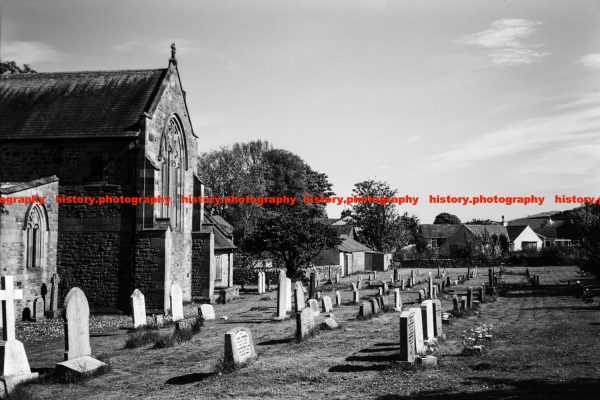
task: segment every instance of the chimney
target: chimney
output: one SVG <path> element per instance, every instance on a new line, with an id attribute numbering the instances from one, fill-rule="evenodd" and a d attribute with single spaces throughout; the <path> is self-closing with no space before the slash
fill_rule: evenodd
<path id="1" fill-rule="evenodd" d="M 169 64 L 173 64 L 175 66 L 177 65 L 176 52 L 176 47 L 175 43 L 172 43 L 170 47 L 171 47 L 171 57 L 169 60 Z"/>
<path id="2" fill-rule="evenodd" d="M 505 218 L 506 217 L 502 216 L 502 226 L 506 226 L 505 227 L 507 226 L 507 221 L 506 223 Z"/>

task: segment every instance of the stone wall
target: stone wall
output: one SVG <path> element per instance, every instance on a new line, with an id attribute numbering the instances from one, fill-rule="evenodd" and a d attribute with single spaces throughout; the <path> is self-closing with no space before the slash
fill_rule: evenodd
<path id="1" fill-rule="evenodd" d="M 214 248 L 214 237 L 212 232 L 194 232 L 192 235 L 192 253 L 191 290 L 192 298 L 201 298 L 206 299 L 213 295 L 214 287 L 214 280 L 211 285 L 211 269 L 214 265 L 214 254 L 213 256 Z"/>

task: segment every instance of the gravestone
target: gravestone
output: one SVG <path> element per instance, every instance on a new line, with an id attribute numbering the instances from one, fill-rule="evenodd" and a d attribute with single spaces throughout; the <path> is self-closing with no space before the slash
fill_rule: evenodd
<path id="1" fill-rule="evenodd" d="M 402 291 L 406 290 L 406 284 L 405 286 L 406 282 L 405 279 L 401 279 L 401 289 Z"/>
<path id="2" fill-rule="evenodd" d="M 321 300 L 322 300 L 322 312 L 324 313 L 328 313 L 333 311 L 333 308 L 331 298 L 328 296 L 323 296 Z"/>
<path id="3" fill-rule="evenodd" d="M 393 275 L 390 277 L 390 284 L 392 284 L 393 285 L 395 281 Z"/>
<path id="4" fill-rule="evenodd" d="M 411 288 L 413 285 L 414 280 L 410 277 L 409 277 L 407 281 L 407 285 L 405 285 L 409 288 Z"/>
<path id="5" fill-rule="evenodd" d="M 358 290 L 357 284 L 353 282 L 351 284 L 351 290 L 354 291 Z"/>
<path id="6" fill-rule="evenodd" d="M 332 314 L 327 314 L 329 315 L 326 315 L 322 323 L 322 327 L 326 328 L 331 330 L 339 328 L 339 325 Z"/>
<path id="7" fill-rule="evenodd" d="M 314 271 L 310 273 L 309 292 L 309 299 L 314 299 L 315 294 L 316 290 L 316 275 Z"/>
<path id="8" fill-rule="evenodd" d="M 413 312 L 406 312 L 400 313 L 400 361 L 412 364 L 414 362 L 416 354 L 415 348 L 415 325 Z"/>
<path id="9" fill-rule="evenodd" d="M 206 321 L 211 320 L 215 320 L 216 318 L 215 312 L 213 306 L 209 304 L 202 304 L 198 309 L 198 315 L 203 318 L 202 319 Z"/>
<path id="10" fill-rule="evenodd" d="M 135 289 L 130 298 L 130 305 L 132 313 L 133 325 L 134 328 L 142 327 L 147 325 L 146 314 L 145 301 L 145 297 L 139 289 Z"/>
<path id="11" fill-rule="evenodd" d="M 473 289 L 472 287 L 468 287 L 467 290 L 467 308 L 473 308 Z"/>
<path id="12" fill-rule="evenodd" d="M 459 311 L 459 306 L 460 306 L 458 297 L 456 296 L 458 295 L 454 295 L 453 298 L 453 308 L 455 311 Z"/>
<path id="13" fill-rule="evenodd" d="M 357 290 L 361 290 L 362 288 L 362 279 L 359 279 L 357 282 Z"/>
<path id="14" fill-rule="evenodd" d="M 33 314 L 32 321 L 39 321 L 43 319 L 44 319 L 44 305 L 43 298 L 39 297 L 33 300 Z"/>
<path id="15" fill-rule="evenodd" d="M 418 293 L 419 296 L 418 301 L 420 303 L 424 301 L 425 297 L 424 290 L 422 289 L 420 289 Z"/>
<path id="16" fill-rule="evenodd" d="M 265 272 L 261 271 L 259 271 L 258 274 L 258 294 L 264 294 L 265 292 Z"/>
<path id="17" fill-rule="evenodd" d="M 32 319 L 31 314 L 31 310 L 29 307 L 25 307 L 22 311 L 22 321 L 31 321 Z"/>
<path id="18" fill-rule="evenodd" d="M 434 322 L 433 307 L 432 300 L 425 300 L 421 305 L 422 320 L 423 326 L 423 330 L 424 340 L 429 341 L 435 339 L 434 330 Z"/>
<path id="19" fill-rule="evenodd" d="M 277 310 L 276 314 L 274 318 L 276 320 L 283 320 L 286 318 L 287 310 L 287 295 L 286 291 L 287 285 L 287 281 L 286 272 L 282 269 L 279 274 L 279 280 L 277 296 Z"/>
<path id="20" fill-rule="evenodd" d="M 243 366 L 251 363 L 256 360 L 257 357 L 252 337 L 251 331 L 247 328 L 239 327 L 228 331 L 225 335 L 225 363 L 237 367 Z"/>
<path id="21" fill-rule="evenodd" d="M 371 302 L 367 302 L 365 301 L 360 304 L 359 311 L 359 319 L 368 319 L 372 318 L 372 313 L 373 315 Z"/>
<path id="22" fill-rule="evenodd" d="M 57 274 L 53 274 L 51 280 L 50 303 L 49 307 L 46 311 L 46 317 L 51 319 L 59 317 L 61 313 L 58 309 L 58 299 L 59 285 L 60 279 Z"/>
<path id="23" fill-rule="evenodd" d="M 356 290 L 354 291 L 353 292 L 353 302 L 354 304 L 358 304 L 360 300 L 360 297 L 359 292 L 360 291 Z"/>
<path id="24" fill-rule="evenodd" d="M 47 312 L 47 304 L 50 302 L 47 302 L 47 298 L 46 298 L 48 291 L 47 286 L 44 282 L 41 286 L 40 291 L 43 302 L 43 308 L 44 314 L 46 310 Z"/>
<path id="25" fill-rule="evenodd" d="M 172 321 L 176 322 L 184 319 L 183 311 L 183 296 L 181 288 L 176 282 L 171 285 L 170 297 L 171 305 L 171 311 Z"/>
<path id="26" fill-rule="evenodd" d="M 373 272 L 374 279 L 372 280 L 377 280 L 377 271 L 373 271 Z"/>
<path id="27" fill-rule="evenodd" d="M 162 314 L 153 314 L 153 318 L 154 324 L 158 327 L 162 327 L 164 324 L 164 315 Z"/>
<path id="28" fill-rule="evenodd" d="M 413 269 L 412 268 L 410 277 L 411 281 L 410 279 L 411 284 L 414 284 L 415 280 L 415 270 Z"/>
<path id="29" fill-rule="evenodd" d="M 313 311 L 309 308 L 304 308 L 296 314 L 296 338 L 299 340 L 303 339 L 313 331 L 315 327 L 315 323 Z"/>
<path id="30" fill-rule="evenodd" d="M 321 295 L 322 295 L 320 291 L 319 291 L 315 293 L 315 298 L 316 300 L 320 300 L 321 299 Z"/>
<path id="31" fill-rule="evenodd" d="M 372 308 L 372 312 L 374 316 L 377 316 L 379 314 L 380 310 L 379 302 L 378 299 L 374 298 L 373 297 L 370 301 Z"/>
<path id="32" fill-rule="evenodd" d="M 292 283 L 290 278 L 286 278 L 286 312 L 291 312 L 292 310 Z"/>
<path id="33" fill-rule="evenodd" d="M 451 281 L 450 276 L 447 276 L 446 283 L 446 287 L 450 287 L 451 285 Z"/>
<path id="34" fill-rule="evenodd" d="M 340 282 L 340 274 L 338 273 L 336 273 L 335 278 L 335 284 L 339 284 Z"/>
<path id="35" fill-rule="evenodd" d="M 318 301 L 315 299 L 309 299 L 308 301 L 308 305 L 309 307 L 312 311 L 314 316 L 316 316 L 320 315 L 319 306 Z"/>
<path id="36" fill-rule="evenodd" d="M 467 308 L 467 297 L 465 296 L 461 296 L 460 301 L 460 306 L 461 310 L 466 310 Z"/>
<path id="37" fill-rule="evenodd" d="M 408 310 L 413 314 L 415 331 L 415 348 L 416 354 L 420 354 L 424 353 L 425 349 L 424 343 L 423 332 L 422 314 L 420 308 L 415 307 Z"/>
<path id="38" fill-rule="evenodd" d="M 383 294 L 388 294 L 389 292 L 389 288 L 387 283 L 385 282 L 383 282 L 383 289 L 382 287 Z"/>
<path id="39" fill-rule="evenodd" d="M 397 287 L 394 291 L 395 307 L 394 306 L 395 311 L 400 312 L 401 312 L 402 307 L 402 303 L 400 293 L 400 291 Z"/>
<path id="40" fill-rule="evenodd" d="M 381 296 L 383 293 L 383 289 L 384 288 L 380 287 L 378 289 L 378 296 Z"/>
<path id="41" fill-rule="evenodd" d="M 23 299 L 23 293 L 22 289 L 14 289 L 14 276 L 2 276 L 0 283 L 0 297 L 2 318 L 3 322 L 2 327 L 2 335 L 0 343 L 0 385 L 4 384 L 4 393 L 10 395 L 14 390 L 17 385 L 32 380 L 38 377 L 38 373 L 32 373 L 28 361 L 22 342 L 16 340 L 15 317 L 14 301 Z M 3 393 L 0 388 L 0 395 Z"/>
<path id="42" fill-rule="evenodd" d="M 379 300 L 380 307 L 382 311 L 387 308 L 388 304 L 387 296 L 381 296 L 380 295 Z"/>
<path id="43" fill-rule="evenodd" d="M 340 291 L 336 291 L 335 293 L 335 297 L 336 301 L 335 303 L 336 307 L 340 307 L 341 305 L 341 295 Z"/>
<path id="44" fill-rule="evenodd" d="M 64 373 L 68 372 L 82 375 L 89 374 L 106 365 L 106 364 L 91 357 L 91 349 L 89 333 L 89 305 L 86 297 L 81 289 L 75 287 L 70 290 L 65 299 L 64 304 L 64 314 L 65 344 L 64 361 L 55 365 L 58 373 Z"/>
<path id="45" fill-rule="evenodd" d="M 480 286 L 478 290 L 479 292 L 478 298 L 481 304 L 485 302 L 485 290 L 484 286 Z"/>
<path id="46" fill-rule="evenodd" d="M 297 313 L 301 311 L 305 308 L 304 290 L 302 283 L 299 281 L 297 281 L 294 286 L 294 290 L 295 306 L 294 312 Z"/>
<path id="47" fill-rule="evenodd" d="M 441 285 L 441 292 L 445 292 L 446 281 L 442 280 Z"/>
<path id="48" fill-rule="evenodd" d="M 400 273 L 399 269 L 395 268 L 393 274 L 393 280 L 395 281 L 399 281 L 400 279 Z"/>
<path id="49" fill-rule="evenodd" d="M 428 298 L 431 299 L 433 295 L 433 283 L 432 274 L 430 271 L 428 274 Z"/>
<path id="50" fill-rule="evenodd" d="M 488 284 L 491 288 L 492 287 L 494 286 L 493 271 L 490 267 L 488 270 Z"/>
<path id="51" fill-rule="evenodd" d="M 434 299 L 432 302 L 433 308 L 433 312 L 434 316 L 433 320 L 434 324 L 434 333 L 435 337 L 439 337 L 443 335 L 442 328 L 442 316 L 441 301 L 438 299 Z"/>

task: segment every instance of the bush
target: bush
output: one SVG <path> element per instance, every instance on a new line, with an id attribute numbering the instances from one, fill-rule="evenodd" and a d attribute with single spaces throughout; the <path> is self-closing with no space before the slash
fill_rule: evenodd
<path id="1" fill-rule="evenodd" d="M 131 349 L 136 348 L 150 344 L 156 342 L 160 337 L 159 332 L 154 330 L 138 330 L 130 334 L 126 341 L 125 346 L 126 349 Z"/>

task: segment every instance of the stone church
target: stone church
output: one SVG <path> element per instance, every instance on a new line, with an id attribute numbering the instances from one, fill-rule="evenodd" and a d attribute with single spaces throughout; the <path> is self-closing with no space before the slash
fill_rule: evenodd
<path id="1" fill-rule="evenodd" d="M 172 282 L 180 283 L 185 300 L 214 301 L 216 289 L 233 290 L 233 237 L 226 222 L 206 216 L 202 205 L 182 202 L 181 195 L 203 195 L 204 186 L 197 173 L 198 137 L 191 124 L 173 45 L 168 67 L 159 69 L 21 74 L 3 74 L 0 80 L 0 196 L 34 193 L 45 198 L 44 203 L 25 206 L 0 205 L 0 272 L 4 275 L 14 275 L 16 284 L 24 289 L 25 299 L 20 303 L 21 310 L 47 289 L 54 272 L 59 276 L 59 304 L 71 287 L 80 287 L 88 298 L 91 308 L 96 311 L 127 310 L 129 296 L 136 287 L 145 294 L 148 310 L 159 312 L 169 309 L 169 292 Z M 56 200 L 73 196 L 106 197 L 155 197 L 170 198 L 169 203 L 143 204 L 67 204 Z"/>

